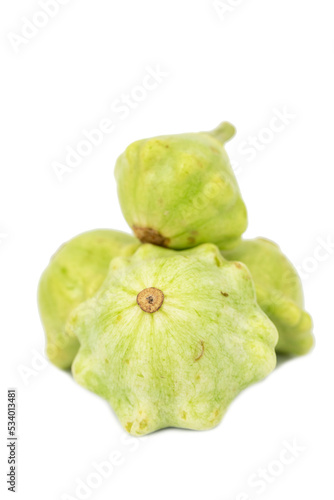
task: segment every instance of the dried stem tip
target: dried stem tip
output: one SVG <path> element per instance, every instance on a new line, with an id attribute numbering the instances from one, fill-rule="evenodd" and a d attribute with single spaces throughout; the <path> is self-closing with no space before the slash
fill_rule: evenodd
<path id="1" fill-rule="evenodd" d="M 137 302 L 140 307 L 144 312 L 153 313 L 157 311 L 162 305 L 164 300 L 164 295 L 162 291 L 154 287 L 150 287 L 141 291 L 137 296 Z"/>

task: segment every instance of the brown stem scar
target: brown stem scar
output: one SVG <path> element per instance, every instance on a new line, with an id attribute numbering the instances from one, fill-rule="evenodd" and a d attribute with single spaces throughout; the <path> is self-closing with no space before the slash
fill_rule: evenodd
<path id="1" fill-rule="evenodd" d="M 137 295 L 137 303 L 141 309 L 145 312 L 149 313 L 153 313 L 157 311 L 162 305 L 164 301 L 164 295 L 162 291 L 154 287 L 150 287 L 143 290 Z"/>
<path id="2" fill-rule="evenodd" d="M 195 359 L 194 361 L 196 362 L 197 361 L 203 356 L 204 352 L 204 343 L 201 339 L 200 343 L 201 345 L 201 351 L 200 355 L 196 358 Z"/>

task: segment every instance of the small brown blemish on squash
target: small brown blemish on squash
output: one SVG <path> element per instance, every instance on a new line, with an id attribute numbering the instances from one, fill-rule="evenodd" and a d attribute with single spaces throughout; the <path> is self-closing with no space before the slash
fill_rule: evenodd
<path id="1" fill-rule="evenodd" d="M 204 352 L 204 343 L 201 339 L 200 343 L 201 345 L 201 351 L 200 355 L 196 358 L 195 357 L 195 362 L 197 361 L 203 356 Z"/>
<path id="2" fill-rule="evenodd" d="M 170 147 L 169 144 L 167 144 L 164 142 L 160 140 L 156 139 L 155 142 L 158 145 L 167 149 Z"/>
<path id="3" fill-rule="evenodd" d="M 238 269 L 242 269 L 242 265 L 238 262 L 234 262 L 234 264 Z"/>
<path id="4" fill-rule="evenodd" d="M 168 247 L 169 245 L 170 240 L 159 233 L 159 232 L 152 228 L 144 228 L 136 226 L 133 226 L 133 230 L 137 238 L 143 243 L 149 243 L 164 247 Z"/>
<path id="5" fill-rule="evenodd" d="M 221 291 L 221 293 L 224 297 L 228 297 L 230 295 L 228 293 L 224 292 Z"/>

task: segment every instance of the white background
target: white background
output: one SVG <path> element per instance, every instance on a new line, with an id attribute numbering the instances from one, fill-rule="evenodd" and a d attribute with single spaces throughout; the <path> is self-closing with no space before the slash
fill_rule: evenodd
<path id="1" fill-rule="evenodd" d="M 1 45 L 0 118 L 1 122 L 0 197 L 1 403 L 1 498 L 13 498 L 6 491 L 6 388 L 18 388 L 18 499 L 51 500 L 81 498 L 74 493 L 79 480 L 88 483 L 94 470 L 93 462 L 104 462 L 113 451 L 122 454 L 111 475 L 85 497 L 97 500 L 109 498 L 157 500 L 178 499 L 245 500 L 262 498 L 267 500 L 333 498 L 333 285 L 334 254 L 333 243 L 318 256 L 319 238 L 334 242 L 333 204 L 333 8 L 331 0 L 227 0 L 228 13 L 219 15 L 211 0 L 128 0 L 123 2 L 76 0 L 64 1 L 57 14 L 15 50 L 7 35 L 20 35 L 23 26 L 41 10 L 37 0 L 1 0 Z M 117 201 L 113 169 L 116 158 L 131 141 L 155 135 L 213 129 L 223 119 L 235 124 L 239 134 L 227 145 L 250 216 L 247 237 L 264 236 L 277 242 L 303 274 L 307 307 L 314 319 L 317 344 L 312 354 L 284 363 L 263 382 L 251 387 L 235 400 L 221 424 L 215 430 L 200 432 L 170 429 L 155 433 L 142 440 L 127 438 L 107 403 L 77 385 L 68 374 L 35 357 L 44 353 L 44 336 L 36 305 L 36 290 L 40 274 L 59 245 L 82 231 L 107 227 L 128 231 Z M 73 148 L 84 138 L 82 131 L 94 129 L 105 117 L 114 121 L 114 129 L 78 166 L 59 181 L 53 169 L 54 162 L 64 162 L 68 145 Z M 138 89 L 149 67 L 169 74 L 124 117 L 109 107 L 124 94 L 141 95 Z M 292 464 L 277 465 L 283 449 L 294 441 L 299 450 Z M 271 471 L 262 492 L 247 483 L 262 468 Z M 265 131 L 278 111 L 290 115 L 278 133 Z M 245 141 L 259 136 L 261 151 L 245 154 Z M 19 374 L 23 367 L 35 370 L 27 381 Z"/>

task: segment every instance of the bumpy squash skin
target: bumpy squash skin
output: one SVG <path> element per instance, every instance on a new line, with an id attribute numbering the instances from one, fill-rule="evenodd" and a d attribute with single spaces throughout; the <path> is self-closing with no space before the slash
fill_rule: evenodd
<path id="1" fill-rule="evenodd" d="M 51 259 L 50 263 L 43 273 L 38 288 L 38 300 L 40 315 L 45 331 L 47 341 L 46 352 L 50 361 L 60 368 L 65 369 L 70 368 L 73 360 L 79 348 L 79 342 L 72 330 L 66 323 L 71 311 L 88 298 L 92 296 L 101 285 L 107 274 L 111 259 L 120 255 L 132 255 L 141 243 L 131 236 L 122 232 L 110 230 L 95 230 L 81 234 L 63 245 Z"/>
<path id="2" fill-rule="evenodd" d="M 276 349 L 277 353 L 296 355 L 307 354 L 315 343 L 312 333 L 312 320 L 309 314 L 303 310 L 304 302 L 302 285 L 297 272 L 291 263 L 276 244 L 263 238 L 259 238 L 252 240 L 243 240 L 236 248 L 221 252 L 226 259 L 244 263 L 250 271 L 255 285 L 258 303 L 263 310 L 277 327 L 279 334 L 279 339 Z"/>
<path id="3" fill-rule="evenodd" d="M 77 382 L 109 401 L 124 428 L 135 437 L 166 427 L 180 427 L 200 430 L 212 428 L 220 422 L 228 406 L 241 390 L 266 376 L 274 369 L 276 361 L 275 350 L 278 335 L 275 327 L 256 303 L 254 286 L 249 272 L 243 264 L 225 261 L 215 245 L 205 244 L 193 249 L 180 252 L 146 244 L 140 247 L 132 257 L 120 257 L 111 261 L 109 274 L 96 294 L 73 311 L 70 320 L 73 330 L 80 342 L 80 348 L 72 366 L 72 372 Z M 156 303 L 156 312 L 146 312 L 144 308 L 152 310 Z"/>
<path id="4" fill-rule="evenodd" d="M 175 249 L 185 249 L 207 242 L 215 243 L 221 248 L 228 248 L 236 244 L 247 227 L 247 212 L 223 144 L 235 133 L 234 127 L 228 123 L 223 123 L 212 132 L 194 133 L 165 136 L 142 140 L 132 143 L 118 159 L 115 168 L 115 177 L 117 182 L 119 201 L 125 218 L 135 234 L 141 241 Z"/>

